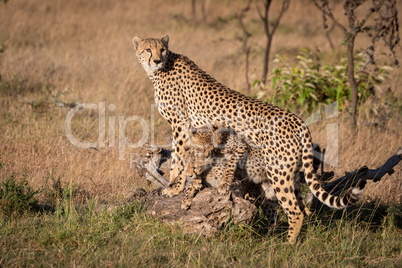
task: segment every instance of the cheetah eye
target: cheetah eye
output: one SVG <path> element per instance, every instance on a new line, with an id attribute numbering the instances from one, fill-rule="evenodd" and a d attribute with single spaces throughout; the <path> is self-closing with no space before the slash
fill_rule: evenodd
<path id="1" fill-rule="evenodd" d="M 149 53 L 151 53 L 151 49 L 147 48 L 146 51 Z"/>
<path id="2" fill-rule="evenodd" d="M 161 49 L 160 51 L 162 54 L 165 50 L 166 49 Z"/>

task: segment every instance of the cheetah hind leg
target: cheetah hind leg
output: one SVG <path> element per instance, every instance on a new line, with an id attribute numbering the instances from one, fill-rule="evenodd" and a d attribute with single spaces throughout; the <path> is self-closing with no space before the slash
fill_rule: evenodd
<path id="1" fill-rule="evenodd" d="M 300 185 L 299 181 L 296 181 L 294 187 L 295 185 L 295 192 L 296 198 L 298 202 L 300 208 L 303 212 L 305 216 L 309 217 L 312 213 L 305 204 L 303 198 L 302 193 L 301 195 Z"/>
<path id="2" fill-rule="evenodd" d="M 275 207 L 277 201 L 276 200 L 272 200 L 264 199 L 264 200 L 261 206 L 264 214 L 267 218 L 270 225 L 274 227 L 277 225 L 278 219 L 278 215 L 276 210 Z"/>
<path id="3" fill-rule="evenodd" d="M 304 214 L 297 202 L 296 196 L 294 194 L 288 195 L 281 193 L 277 193 L 277 197 L 288 219 L 289 228 L 288 233 L 288 240 L 290 244 L 295 244 L 298 236 L 301 230 L 304 218 Z"/>
<path id="4" fill-rule="evenodd" d="M 272 182 L 272 186 L 275 191 L 276 196 L 288 219 L 289 227 L 288 236 L 288 240 L 290 244 L 295 244 L 302 227 L 304 215 L 300 207 L 294 191 L 294 179 L 296 174 L 288 169 L 282 169 L 283 176 L 276 176 Z M 288 182 L 290 183 L 285 186 L 286 178 L 287 173 L 292 177 Z M 277 168 L 274 172 L 276 173 Z"/>
<path id="5" fill-rule="evenodd" d="M 263 191 L 265 195 L 261 206 L 264 214 L 267 218 L 271 226 L 276 226 L 278 221 L 278 215 L 276 209 L 277 198 L 275 194 L 275 192 L 269 182 L 263 182 L 261 185 Z"/>

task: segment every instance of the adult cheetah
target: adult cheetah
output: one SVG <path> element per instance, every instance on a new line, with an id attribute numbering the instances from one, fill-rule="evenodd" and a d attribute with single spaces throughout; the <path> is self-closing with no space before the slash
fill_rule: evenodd
<path id="1" fill-rule="evenodd" d="M 294 189 L 294 181 L 300 168 L 304 168 L 306 181 L 313 194 L 322 202 L 332 208 L 343 208 L 358 201 L 361 192 L 360 188 L 351 189 L 343 198 L 332 196 L 323 189 L 317 179 L 313 167 L 313 157 L 312 140 L 309 130 L 303 121 L 297 116 L 276 106 L 251 98 L 224 86 L 198 67 L 195 63 L 185 56 L 171 52 L 168 48 L 169 36 L 160 39 L 133 37 L 133 45 L 139 62 L 143 67 L 153 84 L 155 91 L 155 101 L 162 116 L 171 124 L 173 133 L 173 147 L 172 162 L 169 187 L 164 190 L 164 194 L 171 196 L 176 195 L 184 189 L 186 178 L 184 163 L 188 146 L 190 125 L 195 128 L 210 125 L 215 126 L 220 125 L 232 129 L 244 138 L 251 149 L 257 153 L 264 162 L 267 175 L 277 198 L 288 218 L 289 226 L 288 238 L 290 243 L 295 243 L 302 226 L 304 216 L 298 204 Z M 219 193 L 225 193 L 230 185 L 224 184 L 219 188 Z"/>

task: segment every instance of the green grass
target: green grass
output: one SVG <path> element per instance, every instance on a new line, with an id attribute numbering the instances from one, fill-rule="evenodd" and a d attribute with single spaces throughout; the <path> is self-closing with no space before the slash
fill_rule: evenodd
<path id="1" fill-rule="evenodd" d="M 299 242 L 293 246 L 286 243 L 286 235 L 287 227 L 283 216 L 281 224 L 275 229 L 264 226 L 261 221 L 250 225 L 229 225 L 215 237 L 206 238 L 195 235 L 184 235 L 179 225 L 166 225 L 147 215 L 142 209 L 141 204 L 128 204 L 116 206 L 102 206 L 96 197 L 90 197 L 83 203 L 74 202 L 74 187 L 71 185 L 64 187 L 62 197 L 54 199 L 52 209 L 28 209 L 24 211 L 19 210 L 10 217 L 1 216 L 0 241 L 0 265 L 5 267 L 14 266 L 125 266 L 133 267 L 148 266 L 168 267 L 175 266 L 192 266 L 278 267 L 289 266 L 314 267 L 345 266 L 351 265 L 359 267 L 374 266 L 374 267 L 399 266 L 402 262 L 402 221 L 401 207 L 380 207 L 369 204 L 363 207 L 339 211 L 335 211 L 323 208 L 316 211 L 315 215 L 308 220 L 301 233 Z M 24 200 L 24 193 L 29 193 L 27 184 L 21 184 L 26 190 L 11 194 Z M 1 209 L 8 205 L 2 202 Z"/>

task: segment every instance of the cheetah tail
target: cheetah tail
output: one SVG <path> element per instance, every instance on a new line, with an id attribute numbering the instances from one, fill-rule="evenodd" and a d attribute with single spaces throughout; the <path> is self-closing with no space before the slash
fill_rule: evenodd
<path id="1" fill-rule="evenodd" d="M 314 196 L 318 199 L 323 203 L 332 208 L 341 209 L 356 203 L 360 198 L 362 189 L 358 187 L 358 188 L 349 189 L 345 196 L 343 197 L 334 196 L 324 190 L 321 185 L 318 181 L 316 173 L 313 166 L 313 150 L 311 136 L 307 127 L 305 127 L 304 132 L 301 138 L 303 143 L 302 163 L 304 168 L 305 178 L 308 185 Z"/>

